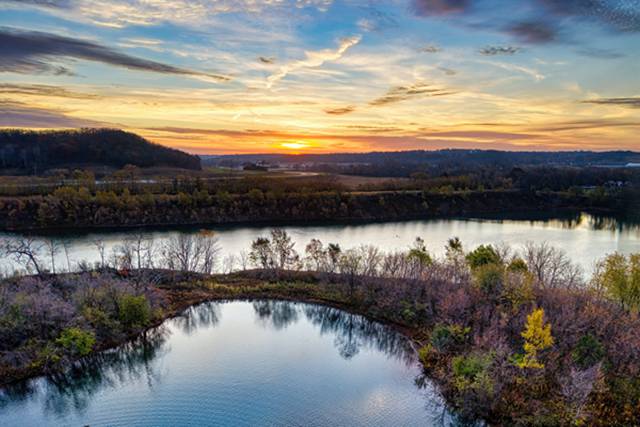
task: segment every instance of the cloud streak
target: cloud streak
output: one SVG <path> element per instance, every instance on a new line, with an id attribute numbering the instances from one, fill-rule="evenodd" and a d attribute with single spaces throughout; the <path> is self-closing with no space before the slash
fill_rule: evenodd
<path id="1" fill-rule="evenodd" d="M 64 112 L 37 107 L 30 106 L 24 103 L 0 100 L 0 127 L 50 128 L 67 128 L 98 127 L 105 126 L 105 123 L 96 121 L 72 117 L 68 115 Z"/>
<path id="2" fill-rule="evenodd" d="M 369 106 L 382 106 L 421 97 L 437 97 L 455 94 L 456 92 L 449 90 L 435 87 L 423 82 L 418 82 L 408 86 L 397 86 L 393 87 L 384 95 L 369 102 Z"/>
<path id="3" fill-rule="evenodd" d="M 604 98 L 581 101 L 582 103 L 599 105 L 609 105 L 626 107 L 633 108 L 640 108 L 640 97 L 618 97 L 616 98 Z"/>
<path id="4" fill-rule="evenodd" d="M 49 33 L 30 31 L 22 31 L 0 26 L 0 72 L 10 72 L 24 74 L 73 74 L 71 70 L 65 66 L 57 63 L 61 61 L 78 60 L 92 61 L 133 70 L 149 72 L 197 77 L 215 81 L 222 82 L 230 80 L 227 76 L 190 70 L 125 54 L 91 41 L 61 36 Z"/>
<path id="5" fill-rule="evenodd" d="M 278 82 L 288 75 L 301 69 L 310 68 L 316 68 L 322 66 L 324 63 L 338 60 L 352 47 L 358 44 L 361 40 L 361 36 L 355 36 L 341 39 L 338 48 L 334 50 L 328 49 L 317 51 L 309 51 L 305 52 L 306 58 L 302 60 L 295 61 L 282 66 L 278 71 L 267 78 L 267 88 L 272 88 Z"/>
<path id="6" fill-rule="evenodd" d="M 99 98 L 97 95 L 84 93 L 75 92 L 59 86 L 34 84 L 0 84 L 0 94 L 30 96 L 35 96 L 54 97 L 74 99 L 95 99 Z"/>
<path id="7" fill-rule="evenodd" d="M 482 55 L 486 56 L 509 55 L 514 55 L 520 52 L 522 50 L 518 47 L 512 46 L 487 46 L 480 49 L 479 52 Z"/>
<path id="8" fill-rule="evenodd" d="M 328 114 L 331 115 L 343 115 L 348 114 L 355 111 L 356 107 L 352 105 L 349 105 L 349 106 L 323 110 Z"/>

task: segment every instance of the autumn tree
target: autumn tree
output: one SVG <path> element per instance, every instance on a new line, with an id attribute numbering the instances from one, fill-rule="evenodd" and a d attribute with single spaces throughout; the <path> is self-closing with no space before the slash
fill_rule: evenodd
<path id="1" fill-rule="evenodd" d="M 523 346 L 524 354 L 518 357 L 517 364 L 520 368 L 527 368 L 540 369 L 544 368 L 544 364 L 539 361 L 538 357 L 540 352 L 550 347 L 554 344 L 554 339 L 551 333 L 551 325 L 544 322 L 544 310 L 541 308 L 536 308 L 527 318 L 525 329 L 521 334 L 525 341 Z"/>

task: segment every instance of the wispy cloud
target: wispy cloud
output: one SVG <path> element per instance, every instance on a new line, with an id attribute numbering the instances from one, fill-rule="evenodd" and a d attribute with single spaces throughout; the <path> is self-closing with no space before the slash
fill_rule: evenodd
<path id="1" fill-rule="evenodd" d="M 23 31 L 0 26 L 0 72 L 9 72 L 25 74 L 72 74 L 72 70 L 56 62 L 77 59 L 97 62 L 140 71 L 189 76 L 204 78 L 216 81 L 227 81 L 231 79 L 227 76 L 201 72 L 178 67 L 125 54 L 91 41 L 61 36 L 49 33 L 30 31 Z"/>
<path id="2" fill-rule="evenodd" d="M 32 84 L 0 84 L 0 94 L 27 96 L 35 96 L 54 97 L 76 99 L 97 99 L 99 95 L 71 91 L 63 87 L 50 85 Z"/>
<path id="3" fill-rule="evenodd" d="M 324 109 L 325 113 L 332 115 L 343 115 L 348 114 L 355 111 L 356 107 L 352 105 L 348 105 L 350 106 L 328 109 Z"/>
<path id="4" fill-rule="evenodd" d="M 487 56 L 508 55 L 512 55 L 516 54 L 521 51 L 521 48 L 514 46 L 487 46 L 480 49 L 479 52 L 482 55 Z"/>
<path id="5" fill-rule="evenodd" d="M 264 64 L 274 64 L 276 61 L 277 60 L 273 57 L 258 56 L 259 63 L 260 62 Z"/>
<path id="6" fill-rule="evenodd" d="M 594 99 L 582 101 L 584 103 L 600 105 L 610 105 L 626 107 L 633 108 L 640 108 L 640 97 L 618 97 L 616 98 L 604 98 Z"/>
<path id="7" fill-rule="evenodd" d="M 412 7 L 415 13 L 420 16 L 445 15 L 449 14 L 465 12 L 471 7 L 472 1 L 470 0 L 413 0 Z"/>
<path id="8" fill-rule="evenodd" d="M 47 128 L 67 128 L 96 127 L 105 126 L 105 123 L 96 121 L 73 117 L 62 111 L 53 110 L 40 107 L 31 106 L 27 104 L 18 102 L 0 100 L 0 126 L 5 127 Z"/>
<path id="9" fill-rule="evenodd" d="M 617 59 L 625 57 L 626 55 L 611 49 L 606 49 L 589 47 L 585 47 L 576 51 L 578 54 L 589 57 L 593 58 L 604 59 Z"/>
<path id="10" fill-rule="evenodd" d="M 59 9 L 63 13 L 65 18 L 75 18 L 101 26 L 117 28 L 136 25 L 141 26 L 149 26 L 164 22 L 169 22 L 187 25 L 197 25 L 219 14 L 244 13 L 258 14 L 277 9 L 288 11 L 310 7 L 320 11 L 327 11 L 334 0 L 111 0 L 107 1 L 101 0 L 0 0 L 0 4 L 7 4 L 14 7 L 27 6 L 41 7 L 53 10 Z"/>
<path id="11" fill-rule="evenodd" d="M 393 87 L 384 95 L 369 102 L 369 105 L 374 106 L 382 106 L 420 97 L 437 97 L 455 94 L 456 92 L 451 90 L 435 87 L 429 84 L 422 82 L 418 82 L 407 86 L 397 86 Z"/>
<path id="12" fill-rule="evenodd" d="M 533 20 L 529 21 L 524 21 L 508 26 L 505 31 L 524 43 L 533 44 L 542 44 L 551 42 L 557 40 L 558 36 L 558 32 L 555 26 L 549 22 L 541 20 Z"/>
<path id="13" fill-rule="evenodd" d="M 361 36 L 352 36 L 354 37 L 344 38 L 340 41 L 338 48 L 334 50 L 328 49 L 317 51 L 307 51 L 305 59 L 299 60 L 283 65 L 278 71 L 267 78 L 267 88 L 272 88 L 274 84 L 285 78 L 289 74 L 301 69 L 321 67 L 326 62 L 339 60 L 349 48 L 358 44 L 361 40 Z"/>
<path id="14" fill-rule="evenodd" d="M 441 49 L 439 46 L 431 44 L 429 44 L 420 48 L 419 51 L 425 53 L 437 53 L 442 51 L 442 47 Z"/>

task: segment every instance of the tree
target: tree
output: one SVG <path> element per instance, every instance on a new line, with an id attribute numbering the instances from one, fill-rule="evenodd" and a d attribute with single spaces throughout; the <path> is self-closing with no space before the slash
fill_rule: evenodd
<path id="1" fill-rule="evenodd" d="M 176 269 L 182 271 L 190 271 L 211 274 L 215 267 L 220 250 L 217 237 L 214 232 L 206 231 L 202 231 L 195 235 L 191 234 L 181 233 L 168 239 L 162 249 L 162 261 L 165 267 L 171 269 Z"/>
<path id="2" fill-rule="evenodd" d="M 43 247 L 43 243 L 31 237 L 18 237 L 4 240 L 3 249 L 7 255 L 12 257 L 18 263 L 23 265 L 28 272 L 33 268 L 39 276 L 43 273 L 40 263 L 40 258 Z"/>
<path id="3" fill-rule="evenodd" d="M 285 230 L 281 229 L 273 229 L 271 232 L 271 238 L 273 254 L 275 255 L 276 267 L 280 269 L 284 269 L 292 266 L 298 261 L 299 257 L 294 248 L 295 244 Z"/>
<path id="4" fill-rule="evenodd" d="M 55 259 L 61 248 L 61 245 L 59 241 L 50 238 L 45 240 L 44 245 L 46 248 L 47 254 L 50 258 L 51 272 L 56 275 L 56 270 Z"/>
<path id="5" fill-rule="evenodd" d="M 249 258 L 253 264 L 262 268 L 267 269 L 274 268 L 274 256 L 269 239 L 264 237 L 259 237 L 253 241 L 251 245 L 251 250 L 249 254 Z"/>
<path id="6" fill-rule="evenodd" d="M 519 367 L 524 368 L 542 369 L 544 366 L 538 359 L 539 353 L 544 350 L 550 347 L 554 344 L 554 339 L 551 333 L 551 325 L 544 322 L 544 310 L 541 308 L 536 308 L 527 318 L 525 329 L 521 334 L 525 341 L 523 347 L 524 353 L 517 362 Z"/>
<path id="7" fill-rule="evenodd" d="M 573 265 L 564 252 L 550 245 L 546 242 L 536 244 L 529 242 L 525 244 L 523 257 L 527 264 L 528 270 L 533 276 L 536 283 L 539 287 L 552 289 L 560 287 L 569 288 L 575 288 L 582 284 L 582 273 L 579 267 Z"/>
<path id="8" fill-rule="evenodd" d="M 618 302 L 627 310 L 637 313 L 640 309 L 640 254 L 634 254 L 627 257 L 618 253 L 607 256 L 594 278 L 596 285 L 603 289 L 611 298 Z"/>
<path id="9" fill-rule="evenodd" d="M 492 245 L 481 245 L 471 252 L 467 254 L 466 259 L 470 267 L 474 269 L 488 265 L 493 264 L 499 264 L 502 262 L 499 255 Z"/>
<path id="10" fill-rule="evenodd" d="M 312 239 L 305 248 L 306 257 L 310 269 L 316 271 L 325 271 L 327 264 L 327 252 L 324 247 L 321 241 L 317 239 Z"/>

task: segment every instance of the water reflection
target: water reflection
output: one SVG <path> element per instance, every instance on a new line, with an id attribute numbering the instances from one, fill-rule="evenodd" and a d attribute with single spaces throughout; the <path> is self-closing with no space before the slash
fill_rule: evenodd
<path id="1" fill-rule="evenodd" d="M 287 301 L 269 300 L 260 300 L 258 301 L 254 301 L 252 305 L 259 322 L 263 327 L 272 327 L 277 330 L 281 330 L 284 329 L 291 324 L 297 322 L 299 318 L 299 313 L 297 307 L 292 303 Z"/>
<path id="2" fill-rule="evenodd" d="M 152 388 L 161 381 L 161 374 L 153 361 L 167 352 L 166 343 L 168 336 L 167 327 L 161 326 L 149 331 L 138 339 L 114 349 L 100 353 L 76 363 L 67 371 L 46 377 L 17 383 L 0 390 L 0 409 L 38 397 L 42 401 L 43 409 L 46 414 L 61 416 L 71 412 L 82 414 L 97 394 L 106 388 L 116 388 L 120 385 L 144 378 L 148 387 Z"/>
<path id="3" fill-rule="evenodd" d="M 428 379 L 421 377 L 410 341 L 398 333 L 383 325 L 332 307 L 273 300 L 257 300 L 248 302 L 211 302 L 192 307 L 132 342 L 83 360 L 64 373 L 19 383 L 0 391 L 0 425 L 15 425 L 16 421 L 23 420 L 22 425 L 131 425 L 175 425 L 187 417 L 216 418 L 216 425 L 236 425 L 289 424 L 312 425 L 340 424 L 345 425 L 426 425 L 459 425 L 446 408 L 438 392 Z M 385 408 L 383 414 L 372 413 L 372 408 Z M 259 399 L 267 406 L 258 409 L 255 399 Z M 163 418 L 163 411 L 171 412 L 171 418 Z M 292 407 L 283 412 L 283 402 Z M 330 343 L 328 354 L 323 343 Z M 369 396 L 376 396 L 372 407 Z"/>
<path id="4" fill-rule="evenodd" d="M 304 309 L 304 313 L 310 322 L 318 326 L 321 334 L 335 334 L 334 344 L 342 357 L 349 359 L 357 355 L 362 347 L 373 348 L 391 357 L 410 363 L 415 361 L 414 353 L 408 340 L 400 334 L 379 323 L 373 322 L 362 316 L 351 314 L 332 307 L 316 305 L 307 305 Z"/>

